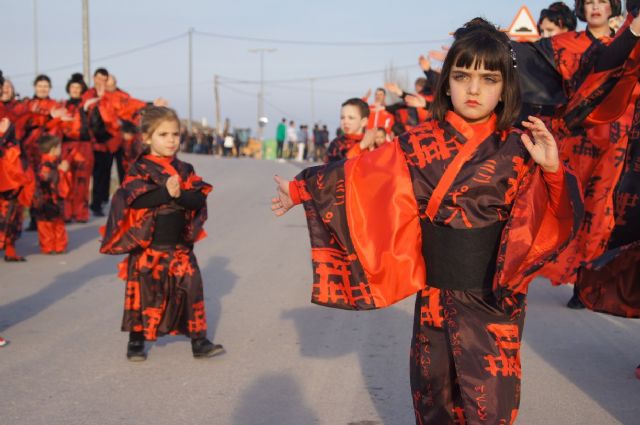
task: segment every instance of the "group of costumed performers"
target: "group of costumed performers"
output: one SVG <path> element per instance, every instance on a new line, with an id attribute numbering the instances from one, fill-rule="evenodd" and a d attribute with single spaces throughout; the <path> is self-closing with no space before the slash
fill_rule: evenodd
<path id="1" fill-rule="evenodd" d="M 574 283 L 574 294 L 568 305 L 626 317 L 640 318 L 640 36 L 639 0 L 626 1 L 627 18 L 614 33 L 609 22 L 623 13 L 621 0 L 576 0 L 574 12 L 560 1 L 543 10 L 538 23 L 543 38 L 535 42 L 514 42 L 488 21 L 476 17 L 457 30 L 438 73 L 424 56 L 419 60 L 426 77 L 415 81 L 415 94 L 407 94 L 392 82 L 385 87 L 403 101 L 386 106 L 386 89 L 378 88 L 371 106 L 366 97 L 345 100 L 340 110 L 341 135 L 330 143 L 323 165 L 307 168 L 290 181 L 275 176 L 277 195 L 271 203 L 277 217 L 303 203 L 310 236 L 313 273 L 312 303 L 354 311 L 384 308 L 416 294 L 410 361 L 411 392 L 417 424 L 514 424 L 522 395 L 520 354 L 529 285 L 536 276 L 545 276 L 555 284 Z M 109 199 L 110 170 L 115 155 L 121 185 L 112 200 L 99 252 L 106 254 L 129 254 L 120 265 L 120 276 L 126 283 L 122 331 L 129 333 L 126 356 L 131 361 L 146 360 L 145 342 L 171 333 L 189 336 L 194 358 L 212 357 L 225 351 L 208 339 L 202 279 L 192 248 L 204 235 L 208 195 L 212 189 L 189 164 L 178 159 L 180 124 L 177 115 L 159 99 L 151 106 L 118 89 L 114 77 L 101 67 L 94 73 L 94 88 L 89 89 L 78 73 L 66 84 L 70 99 L 62 104 L 48 98 L 52 82 L 44 75 L 35 78 L 35 98 L 17 101 L 10 82 L 4 82 L 0 118 L 0 246 L 7 262 L 24 260 L 15 250 L 25 208 L 30 208 L 38 229 L 42 252 L 58 253 L 66 251 L 65 220 L 87 221 L 89 208 L 98 216 Z M 576 18 L 586 23 L 586 31 L 576 31 Z M 94 182 L 90 207 L 88 197 L 90 177 Z"/>
<path id="2" fill-rule="evenodd" d="M 129 254 L 120 265 L 120 276 L 126 283 L 126 289 L 122 330 L 129 333 L 126 357 L 132 361 L 146 360 L 145 341 L 155 341 L 158 336 L 182 334 L 191 338 L 193 356 L 197 358 L 211 357 L 224 352 L 223 347 L 207 339 L 207 326 L 202 279 L 193 250 L 194 243 L 205 237 L 203 226 L 207 216 L 206 198 L 213 188 L 194 173 L 193 166 L 176 158 L 176 154 L 180 146 L 180 122 L 175 112 L 169 108 L 152 106 L 142 111 L 141 132 L 147 151 L 132 164 L 121 186 L 113 196 L 107 223 L 102 230 L 103 236 L 100 252 L 106 254 Z"/>
<path id="3" fill-rule="evenodd" d="M 102 207 L 108 201 L 111 170 L 114 154 L 118 160 L 118 173 L 121 181 L 128 166 L 142 150 L 136 125 L 139 121 L 139 113 L 148 103 L 135 99 L 117 88 L 114 77 L 103 68 L 98 68 L 94 74 L 94 87 L 89 90 L 81 74 L 74 73 L 66 84 L 67 100 L 59 102 L 50 98 L 51 80 L 47 75 L 39 75 L 34 79 L 34 97 L 18 100 L 11 81 L 2 79 L 2 100 L 0 113 L 3 120 L 2 149 L 2 169 L 0 173 L 1 206 L 0 211 L 0 248 L 5 250 L 5 262 L 25 261 L 24 257 L 16 254 L 15 243 L 21 232 L 24 209 L 29 209 L 31 220 L 28 230 L 38 230 L 41 251 L 46 254 L 57 254 L 65 252 L 67 247 L 64 223 L 73 222 L 86 223 L 89 219 L 90 182 L 93 177 L 93 190 L 91 208 L 96 216 L 103 216 Z M 165 104 L 165 100 L 157 99 L 154 104 Z"/>
<path id="4" fill-rule="evenodd" d="M 369 135 L 353 134 L 357 128 L 366 128 L 366 112 L 351 98 L 342 107 L 340 120 L 345 135 L 325 165 L 305 169 L 290 183 L 276 175 L 277 197 L 272 199 L 272 209 L 278 217 L 301 202 L 304 206 L 312 247 L 313 281 L 312 302 L 325 306 L 357 310 L 383 308 L 417 292 L 411 353 L 410 379 L 417 424 L 492 423 L 514 424 L 520 403 L 520 351 L 528 285 L 538 275 L 550 276 L 559 267 L 589 270 L 589 277 L 601 269 L 587 267 L 584 254 L 576 265 L 567 265 L 565 253 L 585 230 L 585 219 L 589 210 L 590 185 L 583 186 L 585 172 L 568 145 L 574 135 L 589 132 L 593 122 L 616 119 L 616 111 L 627 107 L 612 108 L 610 104 L 629 92 L 629 80 L 637 82 L 636 52 L 640 21 L 633 12 L 615 37 L 598 38 L 591 33 L 570 33 L 528 44 L 511 43 L 506 35 L 484 20 L 476 17 L 454 33 L 454 43 L 447 52 L 426 121 L 375 150 L 357 149 Z M 577 1 L 578 16 L 594 22 L 619 12 L 614 1 Z M 614 247 L 616 262 L 630 265 L 634 251 L 626 245 Z M 560 89 L 561 102 L 552 90 L 541 89 L 534 98 L 532 86 L 543 81 L 539 75 L 550 77 L 549 86 Z M 611 123 L 610 145 L 634 133 Z M 637 180 L 615 190 L 638 195 Z M 638 164 L 619 151 L 618 159 L 633 171 Z M 522 121 L 520 113 L 521 99 L 529 113 Z M 570 282 L 564 274 L 558 283 Z M 585 57 L 572 53 L 580 48 Z M 637 281 L 632 292 L 639 296 Z"/>

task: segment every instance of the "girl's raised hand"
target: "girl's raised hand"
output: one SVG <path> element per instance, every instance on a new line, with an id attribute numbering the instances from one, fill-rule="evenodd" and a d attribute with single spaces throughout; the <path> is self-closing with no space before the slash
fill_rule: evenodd
<path id="1" fill-rule="evenodd" d="M 6 117 L 5 117 L 0 120 L 0 134 L 3 134 L 9 129 L 10 125 L 10 120 Z"/>
<path id="2" fill-rule="evenodd" d="M 284 180 L 276 174 L 274 180 L 276 184 L 277 197 L 272 198 L 271 202 L 272 202 L 271 208 L 276 216 L 281 216 L 283 215 L 294 206 L 294 204 L 290 196 L 289 191 L 289 182 Z"/>
<path id="3" fill-rule="evenodd" d="M 560 165 L 558 150 L 554 137 L 546 127 L 543 121 L 538 118 L 533 116 L 529 116 L 527 121 L 523 121 L 522 125 L 530 131 L 533 137 L 533 142 L 527 134 L 522 134 L 522 141 L 534 161 L 542 167 L 545 172 L 556 172 Z"/>

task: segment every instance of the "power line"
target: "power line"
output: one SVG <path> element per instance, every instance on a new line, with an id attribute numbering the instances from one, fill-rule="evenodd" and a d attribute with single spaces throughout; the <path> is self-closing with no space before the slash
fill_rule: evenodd
<path id="1" fill-rule="evenodd" d="M 309 92 L 309 87 L 295 87 L 283 85 L 275 83 L 272 83 L 268 85 L 272 88 L 304 92 Z M 347 95 L 354 94 L 350 92 L 331 90 L 314 88 L 314 91 L 320 93 L 332 94 L 343 95 Z"/>
<path id="2" fill-rule="evenodd" d="M 127 55 L 161 45 L 181 38 L 189 34 L 186 32 L 178 35 L 153 42 L 142 46 L 113 53 L 108 55 L 93 59 L 92 61 L 95 62 L 111 59 Z M 54 67 L 43 70 L 40 72 L 51 72 L 77 67 L 83 65 L 83 61 L 70 64 Z M 10 77 L 12 78 L 19 78 L 33 75 L 33 72 L 24 72 L 26 73 L 15 74 Z"/>
<path id="3" fill-rule="evenodd" d="M 387 71 L 387 69 L 380 69 L 376 70 L 356 72 L 352 73 L 338 74 L 322 76 L 308 77 L 274 80 L 266 80 L 264 84 L 301 82 L 307 82 L 310 80 L 323 80 L 344 78 L 348 78 L 381 73 Z M 251 80 L 241 80 L 230 77 L 220 76 L 229 83 L 242 84 L 259 84 L 259 81 Z M 417 67 L 417 64 L 410 64 L 412 65 L 393 66 L 393 69 L 400 70 L 408 69 Z"/>
<path id="4" fill-rule="evenodd" d="M 285 115 L 293 118 L 297 121 L 300 121 L 298 117 L 291 114 L 285 111 L 277 106 L 271 102 L 265 99 L 264 102 L 269 106 L 275 110 Z M 251 93 L 228 86 L 222 83 L 219 83 L 219 86 L 227 89 L 233 92 L 244 95 L 254 97 L 256 96 L 256 93 Z"/>
<path id="5" fill-rule="evenodd" d="M 199 31 L 195 31 L 195 34 L 208 37 L 233 40 L 241 41 L 260 42 L 279 44 L 304 45 L 309 46 L 321 46 L 344 47 L 366 47 L 389 46 L 404 45 L 427 44 L 433 44 L 446 42 L 451 40 L 447 39 L 415 40 L 407 41 L 383 41 L 361 42 L 313 41 L 292 40 L 284 39 L 276 39 L 256 37 L 231 35 L 227 34 L 215 33 Z"/>

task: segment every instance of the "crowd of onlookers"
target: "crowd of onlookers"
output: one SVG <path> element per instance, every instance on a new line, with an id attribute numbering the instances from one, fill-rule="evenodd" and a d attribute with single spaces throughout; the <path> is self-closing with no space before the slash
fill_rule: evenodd
<path id="1" fill-rule="evenodd" d="M 308 125 L 304 124 L 297 127 L 294 121 L 289 121 L 288 126 L 286 119 L 283 117 L 276 130 L 276 141 L 277 145 L 276 156 L 279 159 L 294 159 L 298 161 L 322 161 L 325 155 L 327 146 L 330 141 L 329 132 L 326 125 L 315 124 L 313 129 L 309 130 Z"/>
<path id="2" fill-rule="evenodd" d="M 249 156 L 248 146 L 250 139 L 250 129 L 240 128 L 232 128 L 226 119 L 223 130 L 218 132 L 213 128 L 198 126 L 194 125 L 189 132 L 187 125 L 183 125 L 180 142 L 182 152 L 229 157 Z M 284 117 L 276 130 L 277 159 L 294 159 L 298 161 L 322 161 L 325 156 L 327 147 L 330 141 L 330 136 L 326 125 L 315 124 L 311 130 L 306 124 L 296 126 L 295 121 L 289 121 L 287 126 L 287 121 Z"/>
<path id="3" fill-rule="evenodd" d="M 182 152 L 223 156 L 227 157 L 232 156 L 238 157 L 244 155 L 244 149 L 249 142 L 250 134 L 250 129 L 232 129 L 229 124 L 229 120 L 225 120 L 224 129 L 220 132 L 216 132 L 215 129 L 207 128 L 193 127 L 190 133 L 187 126 L 183 126 L 180 142 Z"/>

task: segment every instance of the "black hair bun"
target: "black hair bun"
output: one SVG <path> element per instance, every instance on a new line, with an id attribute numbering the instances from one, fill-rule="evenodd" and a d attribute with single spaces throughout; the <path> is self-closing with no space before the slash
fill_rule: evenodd
<path id="1" fill-rule="evenodd" d="M 70 79 L 71 82 L 76 82 L 81 83 L 79 82 L 84 82 L 84 78 L 82 73 L 73 73 Z"/>

